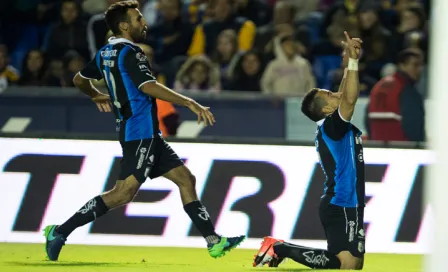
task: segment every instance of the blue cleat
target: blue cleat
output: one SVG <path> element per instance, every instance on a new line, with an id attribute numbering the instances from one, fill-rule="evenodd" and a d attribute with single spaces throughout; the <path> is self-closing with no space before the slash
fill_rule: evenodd
<path id="1" fill-rule="evenodd" d="M 61 250 L 62 248 L 65 244 L 66 238 L 62 235 L 56 232 L 57 225 L 50 225 L 44 228 L 44 235 L 46 238 L 46 249 L 47 259 L 51 260 L 52 261 L 57 261 Z"/>

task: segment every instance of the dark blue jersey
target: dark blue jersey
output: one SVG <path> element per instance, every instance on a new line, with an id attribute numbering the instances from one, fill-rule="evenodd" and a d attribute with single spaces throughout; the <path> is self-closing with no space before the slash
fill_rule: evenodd
<path id="1" fill-rule="evenodd" d="M 338 110 L 317 123 L 318 125 L 317 134 L 315 142 L 321 165 L 326 177 L 324 193 L 323 197 L 328 198 L 332 204 L 343 207 L 364 207 L 365 191 L 364 162 L 361 137 L 361 131 L 349 122 L 344 120 L 341 116 Z"/>
<path id="2" fill-rule="evenodd" d="M 81 76 L 88 79 L 105 80 L 113 105 L 114 112 L 120 131 L 120 141 L 124 142 L 143 139 L 152 138 L 159 133 L 157 111 L 156 99 L 149 96 L 139 89 L 147 82 L 155 82 L 156 80 L 151 71 L 150 65 L 144 53 L 141 48 L 125 38 L 111 38 L 108 44 L 99 50 L 93 60 L 89 62 L 85 68 L 80 73 Z"/>

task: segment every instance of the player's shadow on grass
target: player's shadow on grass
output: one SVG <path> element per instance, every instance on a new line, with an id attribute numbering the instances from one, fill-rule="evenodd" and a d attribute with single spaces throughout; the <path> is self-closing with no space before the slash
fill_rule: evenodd
<path id="1" fill-rule="evenodd" d="M 308 271 L 308 272 L 312 270 L 313 271 L 321 271 L 319 270 L 314 270 L 307 268 L 263 268 L 261 269 L 257 268 L 257 269 L 253 271 L 268 271 L 273 272 L 273 271 L 290 272 L 297 272 Z"/>
<path id="2" fill-rule="evenodd" d="M 131 263 L 121 263 L 99 262 L 58 262 L 42 261 L 40 262 L 7 262 L 7 264 L 15 266 L 28 266 L 49 267 L 54 266 L 59 267 L 72 266 L 77 267 L 90 266 L 94 266 L 115 267 L 119 267 L 128 265 Z"/>

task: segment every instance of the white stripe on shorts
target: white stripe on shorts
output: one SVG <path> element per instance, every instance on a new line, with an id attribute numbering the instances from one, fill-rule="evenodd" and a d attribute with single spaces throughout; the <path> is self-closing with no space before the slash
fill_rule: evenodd
<path id="1" fill-rule="evenodd" d="M 343 208 L 344 212 L 346 221 L 346 235 L 348 232 L 348 220 L 346 211 L 345 207 Z"/>
<path id="2" fill-rule="evenodd" d="M 142 144 L 142 141 L 144 140 L 141 140 L 139 145 L 136 151 L 135 156 L 137 156 L 139 152 L 140 148 Z"/>

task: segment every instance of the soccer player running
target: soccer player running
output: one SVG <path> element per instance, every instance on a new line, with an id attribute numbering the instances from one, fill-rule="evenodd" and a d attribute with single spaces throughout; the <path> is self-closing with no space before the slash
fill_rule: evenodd
<path id="1" fill-rule="evenodd" d="M 208 107 L 204 107 L 188 97 L 183 96 L 156 82 L 147 59 L 143 52 L 136 44 L 145 40 L 147 29 L 146 22 L 139 10 L 137 1 L 122 1 L 110 6 L 105 13 L 105 20 L 115 36 L 97 53 L 95 58 L 73 78 L 74 83 L 80 90 L 91 98 L 101 112 L 115 112 L 120 143 L 122 147 L 123 155 L 120 167 L 119 179 L 113 189 L 91 199 L 63 224 L 47 226 L 44 230 L 46 241 L 46 252 L 49 260 L 56 261 L 67 238 L 75 229 L 97 219 L 113 209 L 132 201 L 138 190 L 147 177 L 152 179 L 162 176 L 174 182 L 179 188 L 184 209 L 207 242 L 210 256 L 220 257 L 237 246 L 244 240 L 245 236 L 227 238 L 216 234 L 213 223 L 206 209 L 198 199 L 195 189 L 195 178 L 177 155 L 159 134 L 156 98 L 187 107 L 198 116 L 198 122 L 202 122 L 206 125 L 214 125 L 215 119 Z M 94 79 L 99 80 L 104 78 L 107 84 L 109 95 L 102 94 L 93 86 L 90 80 Z"/>
<path id="2" fill-rule="evenodd" d="M 325 189 L 319 208 L 320 219 L 326 234 L 328 246 L 328 250 L 316 249 L 292 244 L 270 237 L 265 237 L 261 247 L 254 259 L 253 266 L 262 266 L 267 263 L 272 267 L 276 267 L 286 258 L 290 258 L 299 263 L 314 269 L 362 269 L 365 250 L 364 224 L 363 220 L 365 191 L 364 181 L 364 162 L 360 130 L 350 123 L 359 94 L 358 63 L 362 41 L 356 38 L 351 39 L 346 31 L 346 37 L 344 55 L 344 63 L 346 67 L 338 93 L 333 93 L 329 91 L 315 88 L 309 91 L 303 99 L 301 110 L 309 118 L 317 123 L 317 129 L 315 143 L 322 168 L 326 176 Z"/>

